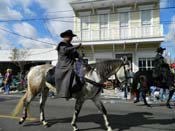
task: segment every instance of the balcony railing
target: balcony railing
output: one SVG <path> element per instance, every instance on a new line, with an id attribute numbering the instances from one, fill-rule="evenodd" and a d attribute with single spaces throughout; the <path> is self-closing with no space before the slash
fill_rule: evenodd
<path id="1" fill-rule="evenodd" d="M 158 25 L 156 26 L 151 26 L 133 27 L 123 27 L 115 29 L 116 28 L 104 29 L 99 29 L 97 30 L 93 29 L 89 30 L 85 30 L 78 32 L 76 32 L 79 37 L 80 35 L 81 40 L 84 41 L 95 41 L 112 40 L 118 40 L 133 39 L 148 38 L 159 37 L 163 37 L 163 27 L 162 25 Z"/>

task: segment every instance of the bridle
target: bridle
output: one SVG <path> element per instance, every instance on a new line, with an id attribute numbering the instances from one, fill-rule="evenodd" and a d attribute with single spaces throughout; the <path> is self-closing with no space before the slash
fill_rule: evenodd
<path id="1" fill-rule="evenodd" d="M 125 66 L 126 65 L 130 64 L 127 62 L 129 61 L 126 61 L 122 60 L 122 64 L 120 68 L 119 69 L 122 67 L 124 68 L 124 73 L 125 79 L 119 83 L 121 83 L 121 85 L 125 84 L 125 87 L 129 79 L 134 78 L 132 76 L 128 76 L 128 72 Z"/>

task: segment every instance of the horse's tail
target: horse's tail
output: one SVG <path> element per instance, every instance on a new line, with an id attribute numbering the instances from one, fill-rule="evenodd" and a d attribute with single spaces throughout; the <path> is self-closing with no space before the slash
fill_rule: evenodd
<path id="1" fill-rule="evenodd" d="M 22 109 L 24 105 L 25 100 L 26 102 L 27 94 L 27 90 L 26 93 L 24 95 L 19 101 L 12 113 L 12 116 L 17 116 Z"/>

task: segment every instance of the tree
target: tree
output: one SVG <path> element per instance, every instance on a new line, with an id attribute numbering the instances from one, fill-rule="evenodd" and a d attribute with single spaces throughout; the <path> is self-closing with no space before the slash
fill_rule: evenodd
<path id="1" fill-rule="evenodd" d="M 22 78 L 22 74 L 24 71 L 24 67 L 28 62 L 27 63 L 26 59 L 29 55 L 29 51 L 26 49 L 19 49 L 16 48 L 12 49 L 10 58 L 13 63 L 19 67 L 20 71 L 20 80 Z"/>

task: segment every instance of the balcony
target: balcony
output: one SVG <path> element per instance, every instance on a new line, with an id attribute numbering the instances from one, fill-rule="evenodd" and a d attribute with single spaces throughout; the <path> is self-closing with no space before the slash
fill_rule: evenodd
<path id="1" fill-rule="evenodd" d="M 162 25 L 158 25 L 156 26 L 151 26 L 137 27 L 133 27 L 127 28 L 129 27 L 123 27 L 119 29 L 120 28 L 115 29 L 115 28 L 97 30 L 91 29 L 91 31 L 87 30 L 82 31 L 80 32 L 76 32 L 79 37 L 80 37 L 81 41 L 86 42 L 104 41 L 118 41 L 133 40 L 137 41 L 137 39 L 149 39 L 151 40 L 153 38 L 163 38 L 163 27 Z M 78 40 L 74 40 L 77 42 L 78 42 Z"/>

